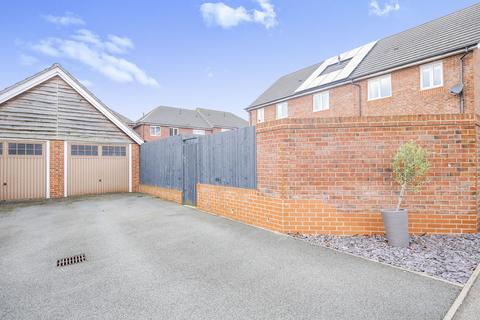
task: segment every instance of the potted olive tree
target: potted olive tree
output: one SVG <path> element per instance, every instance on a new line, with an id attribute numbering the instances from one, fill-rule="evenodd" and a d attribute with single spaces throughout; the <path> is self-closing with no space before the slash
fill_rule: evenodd
<path id="1" fill-rule="evenodd" d="M 425 179 L 429 166 L 426 156 L 426 152 L 424 149 L 413 142 L 409 142 L 402 145 L 394 156 L 392 164 L 393 172 L 395 181 L 399 184 L 400 188 L 397 205 L 395 209 L 391 209 L 381 210 L 386 234 L 388 242 L 391 246 L 400 247 L 408 247 L 409 243 L 408 222 L 408 210 L 401 207 L 405 196 L 408 191 L 418 192 Z"/>

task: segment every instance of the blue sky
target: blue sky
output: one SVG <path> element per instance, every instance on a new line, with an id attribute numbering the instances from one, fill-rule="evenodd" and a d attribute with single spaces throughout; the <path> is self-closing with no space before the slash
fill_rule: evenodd
<path id="1" fill-rule="evenodd" d="M 189 108 L 200 107 L 227 110 L 246 118 L 245 108 L 280 76 L 315 63 L 337 54 L 471 5 L 477 1 L 458 0 L 452 1 L 377 0 L 334 1 L 320 0 L 246 0 L 108 1 L 36 1 L 0 1 L 0 35 L 3 44 L 0 53 L 0 89 L 8 86 L 58 61 L 110 107 L 135 120 L 154 107 L 160 105 L 180 106 Z"/>

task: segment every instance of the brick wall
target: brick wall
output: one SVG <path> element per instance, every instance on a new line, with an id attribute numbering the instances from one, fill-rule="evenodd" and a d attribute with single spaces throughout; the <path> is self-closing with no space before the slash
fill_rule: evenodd
<path id="1" fill-rule="evenodd" d="M 182 191 L 174 189 L 162 188 L 162 187 L 140 184 L 139 188 L 140 192 L 154 196 L 160 198 L 164 200 L 171 201 L 175 202 L 179 204 L 182 204 Z"/>
<path id="2" fill-rule="evenodd" d="M 364 234 L 371 235 L 384 233 L 383 222 L 379 211 L 361 212 L 339 211 L 320 200 L 288 200 L 266 196 L 255 190 L 198 184 L 197 189 L 198 200 L 197 205 L 199 209 L 252 225 L 284 233 L 323 234 L 350 235 L 357 234 Z M 476 233 L 477 221 L 476 215 L 454 214 L 433 214 L 409 213 L 409 229 L 411 233 L 419 234 L 424 233 L 442 234 L 449 233 Z"/>
<path id="3" fill-rule="evenodd" d="M 257 174 L 258 190 L 251 190 L 199 185 L 197 195 L 199 208 L 247 223 L 285 232 L 350 234 L 372 234 L 384 232 L 379 209 L 394 207 L 399 187 L 392 180 L 391 160 L 398 147 L 404 142 L 415 141 L 426 149 L 431 166 L 426 183 L 419 194 L 408 193 L 404 206 L 409 209 L 411 233 L 472 233 L 478 231 L 478 196 L 480 166 L 478 141 L 480 134 L 478 118 L 472 114 L 448 115 L 332 118 L 318 119 L 286 119 L 263 124 L 257 127 Z"/>
<path id="4" fill-rule="evenodd" d="M 50 141 L 50 198 L 60 198 L 64 196 L 64 141 Z"/>
<path id="5" fill-rule="evenodd" d="M 368 80 L 358 81 L 357 83 L 361 88 L 361 103 L 362 115 L 369 116 L 432 114 L 444 114 L 459 113 L 460 107 L 459 98 L 449 93 L 449 89 L 460 82 L 460 54 L 442 60 L 443 64 L 444 82 L 443 87 L 426 90 L 420 90 L 420 66 L 405 68 L 391 73 L 392 89 L 392 97 L 368 101 Z M 330 90 L 330 110 L 313 112 L 313 94 L 291 99 L 288 102 L 288 116 L 294 118 L 350 117 L 359 115 L 359 88 L 351 84 L 347 84 Z M 464 77 L 465 85 L 465 113 L 480 113 L 480 100 L 474 98 L 480 94 L 480 63 L 479 50 L 476 49 L 465 57 L 465 73 Z M 265 106 L 265 121 L 272 121 L 276 119 L 276 105 Z M 250 120 L 252 124 L 256 124 L 256 109 L 250 112 Z"/>
<path id="6" fill-rule="evenodd" d="M 255 190 L 202 184 L 197 184 L 197 208 L 209 212 L 240 221 L 247 224 L 263 227 L 272 230 L 283 232 L 282 200 L 264 196 Z"/>

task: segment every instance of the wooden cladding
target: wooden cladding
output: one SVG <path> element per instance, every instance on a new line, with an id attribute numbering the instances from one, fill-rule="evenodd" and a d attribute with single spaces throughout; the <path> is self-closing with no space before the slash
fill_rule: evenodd
<path id="1" fill-rule="evenodd" d="M 58 76 L 40 84 L 18 96 L 7 101 L 0 105 L 0 136 L 7 139 L 34 139 L 47 140 L 90 141 L 98 143 L 130 143 L 131 139 L 99 111 L 88 102 L 62 79 Z"/>

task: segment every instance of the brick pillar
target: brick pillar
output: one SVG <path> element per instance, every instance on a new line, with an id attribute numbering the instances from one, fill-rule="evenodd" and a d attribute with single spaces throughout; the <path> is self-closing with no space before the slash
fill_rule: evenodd
<path id="1" fill-rule="evenodd" d="M 50 141 L 50 198 L 60 198 L 64 196 L 64 141 Z"/>
<path id="2" fill-rule="evenodd" d="M 132 192 L 139 192 L 140 178 L 140 146 L 137 144 L 132 144 Z"/>

